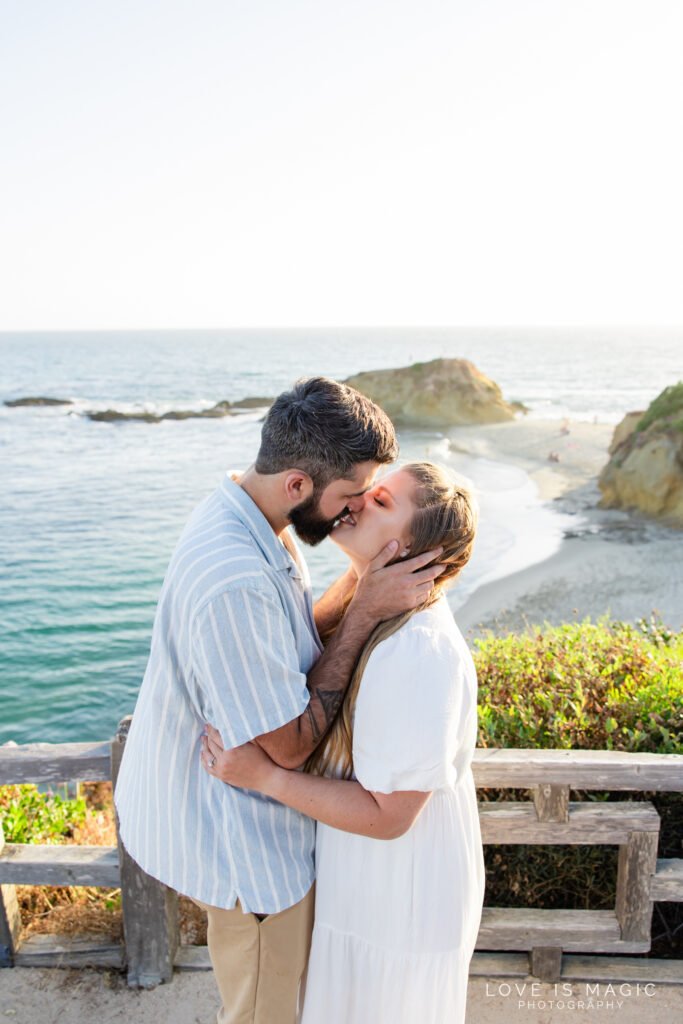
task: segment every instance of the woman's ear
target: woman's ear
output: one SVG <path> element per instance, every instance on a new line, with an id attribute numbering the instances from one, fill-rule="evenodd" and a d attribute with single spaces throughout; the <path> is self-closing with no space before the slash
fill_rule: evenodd
<path id="1" fill-rule="evenodd" d="M 403 545 L 403 547 L 400 552 L 400 557 L 405 558 L 409 555 L 411 544 L 410 540 Z"/>
<path id="2" fill-rule="evenodd" d="M 284 482 L 284 487 L 287 501 L 294 506 L 308 499 L 313 494 L 314 486 L 310 476 L 302 470 L 293 469 L 285 473 Z"/>

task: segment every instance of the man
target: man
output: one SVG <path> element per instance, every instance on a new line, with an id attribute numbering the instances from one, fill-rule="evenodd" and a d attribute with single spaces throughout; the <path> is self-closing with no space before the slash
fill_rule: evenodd
<path id="1" fill-rule="evenodd" d="M 116 798 L 122 841 L 143 870 L 207 908 L 208 946 L 224 1005 L 217 1019 L 224 1024 L 290 1024 L 295 1018 L 298 983 L 307 960 L 313 913 L 314 821 L 261 795 L 223 785 L 201 769 L 200 740 L 205 723 L 216 725 L 229 749 L 254 738 L 282 767 L 299 767 L 317 746 L 337 713 L 361 646 L 377 623 L 418 604 L 440 569 L 424 567 L 437 553 L 387 567 L 397 548 L 389 545 L 359 580 L 347 611 L 324 651 L 318 637 L 338 623 L 345 600 L 356 580 L 349 569 L 313 607 L 307 568 L 286 528 L 291 524 L 300 538 L 312 545 L 322 541 L 342 514 L 359 510 L 381 464 L 392 462 L 398 452 L 389 418 L 368 399 L 347 386 L 322 378 L 311 378 L 278 397 L 265 419 L 257 461 L 238 479 L 230 477 L 194 511 L 172 556 L 156 612 L 150 655 L 118 777 Z"/>

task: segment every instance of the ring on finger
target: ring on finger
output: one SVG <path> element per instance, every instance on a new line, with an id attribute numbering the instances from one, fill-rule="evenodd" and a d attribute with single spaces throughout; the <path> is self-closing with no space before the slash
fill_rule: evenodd
<path id="1" fill-rule="evenodd" d="M 214 766 L 216 762 L 216 758 L 217 757 L 213 756 L 212 757 L 208 763 L 209 768 L 215 767 Z"/>

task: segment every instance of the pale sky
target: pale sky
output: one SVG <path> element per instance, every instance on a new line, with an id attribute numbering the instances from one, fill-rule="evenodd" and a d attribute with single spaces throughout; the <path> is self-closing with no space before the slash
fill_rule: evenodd
<path id="1" fill-rule="evenodd" d="M 682 324 L 683 311 L 683 2 L 676 0 L 57 0 L 0 0 L 0 329 L 350 325 L 583 324 Z"/>

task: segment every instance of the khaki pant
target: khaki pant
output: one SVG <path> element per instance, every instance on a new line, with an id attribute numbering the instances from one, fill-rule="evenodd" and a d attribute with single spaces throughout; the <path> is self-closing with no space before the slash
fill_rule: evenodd
<path id="1" fill-rule="evenodd" d="M 268 915 L 261 920 L 253 913 L 244 914 L 239 903 L 230 910 L 209 906 L 193 900 L 208 913 L 208 950 L 223 1003 L 217 1018 L 218 1024 L 295 1024 L 299 983 L 308 961 L 314 913 L 314 886 L 300 902 L 281 912 Z"/>

